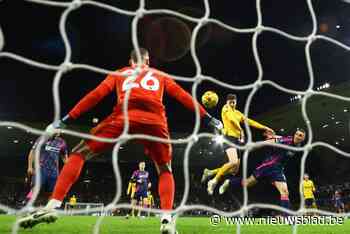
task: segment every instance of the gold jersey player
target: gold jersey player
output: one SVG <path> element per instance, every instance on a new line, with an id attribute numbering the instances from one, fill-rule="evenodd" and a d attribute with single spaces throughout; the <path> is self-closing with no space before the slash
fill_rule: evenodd
<path id="1" fill-rule="evenodd" d="M 224 125 L 223 132 L 227 140 L 237 145 L 242 145 L 244 141 L 243 128 L 242 130 L 241 123 L 243 125 L 245 118 L 250 126 L 267 132 L 273 133 L 272 129 L 244 116 L 240 111 L 236 109 L 237 102 L 237 98 L 235 94 L 228 94 L 226 100 L 226 104 L 223 106 L 221 114 L 223 125 Z M 202 184 L 210 177 L 215 176 L 213 179 L 209 180 L 207 190 L 210 195 L 212 195 L 217 184 L 221 181 L 222 177 L 228 174 L 232 174 L 235 175 L 238 171 L 240 164 L 240 151 L 234 147 L 224 143 L 224 150 L 228 158 L 228 162 L 223 165 L 219 168 L 213 169 L 214 170 L 205 169 L 202 176 Z"/>
<path id="2" fill-rule="evenodd" d="M 125 119 L 123 112 L 123 106 L 127 91 L 130 90 L 127 112 L 129 124 L 128 133 L 133 134 L 144 134 L 166 139 L 170 139 L 165 108 L 163 104 L 163 97 L 165 93 L 174 98 L 190 110 L 195 111 L 195 105 L 199 106 L 201 118 L 207 125 L 222 130 L 222 123 L 209 115 L 201 105 L 194 101 L 191 95 L 182 88 L 167 74 L 153 68 L 149 67 L 149 52 L 145 49 L 140 49 L 140 67 L 137 66 L 137 56 L 136 51 L 132 51 L 130 57 L 130 66 L 118 70 L 121 75 L 111 74 L 92 91 L 79 101 L 77 105 L 62 119 L 51 124 L 45 129 L 49 133 L 54 133 L 56 128 L 61 128 L 71 120 L 75 120 L 94 106 L 110 93 L 116 93 L 117 101 L 111 114 L 97 125 L 91 132 L 92 136 L 115 139 L 123 133 Z M 56 221 L 57 217 L 56 208 L 60 207 L 64 198 L 72 186 L 79 177 L 84 164 L 86 160 L 114 147 L 113 143 L 98 141 L 89 139 L 83 141 L 73 149 L 67 162 L 60 173 L 51 198 L 45 207 L 18 220 L 19 225 L 25 228 L 34 226 L 39 223 Z M 158 191 L 160 199 L 160 206 L 162 210 L 160 233 L 175 234 L 175 223 L 171 215 L 174 200 L 175 184 L 171 168 L 172 150 L 170 143 L 141 139 L 137 141 L 145 146 L 146 155 L 152 159 L 158 172 Z"/>
<path id="3" fill-rule="evenodd" d="M 317 208 L 315 200 L 314 193 L 316 191 L 315 186 L 312 180 L 310 179 L 308 174 L 304 174 L 302 185 L 301 187 L 305 202 L 305 208 Z"/>

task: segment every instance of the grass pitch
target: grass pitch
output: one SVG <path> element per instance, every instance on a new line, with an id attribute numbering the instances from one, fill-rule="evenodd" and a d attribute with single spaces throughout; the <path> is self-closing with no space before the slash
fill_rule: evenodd
<path id="1" fill-rule="evenodd" d="M 54 224 L 40 224 L 33 228 L 25 230 L 21 229 L 19 231 L 20 234 L 89 234 L 93 232 L 93 229 L 97 219 L 96 217 L 84 216 L 66 216 L 64 217 L 60 217 Z M 153 218 L 138 219 L 136 218 L 126 219 L 122 217 L 105 217 L 100 227 L 100 234 L 158 234 L 159 232 L 160 223 L 159 218 Z M 223 223 L 216 226 L 210 225 L 209 218 L 203 217 L 182 217 L 177 220 L 177 228 L 180 234 L 208 234 L 217 233 L 224 234 L 229 233 L 233 234 L 236 233 L 236 226 Z M 344 224 L 332 226 L 312 225 L 297 226 L 297 234 L 350 234 L 350 220 L 346 220 Z M 292 233 L 292 226 L 286 225 L 278 225 L 274 226 L 268 225 L 241 225 L 241 234 L 282 234 Z M 6 234 L 11 233 L 12 226 L 16 219 L 14 216 L 4 216 L 0 216 L 0 234 Z"/>

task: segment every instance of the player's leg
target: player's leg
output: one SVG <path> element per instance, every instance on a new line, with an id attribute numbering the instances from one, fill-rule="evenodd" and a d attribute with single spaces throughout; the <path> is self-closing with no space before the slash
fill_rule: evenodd
<path id="1" fill-rule="evenodd" d="M 145 147 L 148 156 L 152 159 L 154 163 L 159 177 L 158 182 L 158 190 L 160 198 L 160 203 L 161 209 L 166 210 L 173 210 L 173 203 L 175 188 L 175 184 L 172 172 L 171 165 L 172 149 L 171 144 L 154 141 L 143 140 L 139 142 L 141 142 Z M 169 139 L 169 134 L 167 128 L 157 125 L 142 125 L 136 129 L 141 133 L 163 138 Z"/>
<path id="2" fill-rule="evenodd" d="M 157 170 L 158 174 L 158 192 L 160 199 L 160 206 L 162 210 L 166 212 L 161 217 L 161 233 L 167 234 L 171 234 L 176 233 L 175 224 L 170 212 L 173 208 L 174 197 L 175 191 L 175 183 L 174 178 L 172 173 L 171 164 L 172 149 L 171 144 L 158 142 L 154 141 L 148 141 L 144 140 L 140 142 L 142 142 L 147 150 L 149 156 L 153 161 Z M 142 133 L 151 135 L 156 136 L 167 139 L 169 138 L 169 134 L 167 129 L 159 126 L 147 126 L 140 130 Z"/>
<path id="3" fill-rule="evenodd" d="M 141 215 L 141 209 L 143 205 L 142 201 L 142 197 L 140 195 L 138 196 L 137 197 L 137 211 L 138 209 L 137 217 L 140 217 Z"/>
<path id="4" fill-rule="evenodd" d="M 280 205 L 284 208 L 288 209 L 290 208 L 289 193 L 287 183 L 284 181 L 274 181 L 274 184 L 278 191 L 279 191 L 280 195 Z"/>
<path id="5" fill-rule="evenodd" d="M 151 200 L 148 199 L 147 202 L 147 207 L 150 209 L 152 209 L 152 205 Z M 149 210 L 148 212 L 148 217 L 152 216 L 151 215 L 151 213 Z"/>
<path id="6" fill-rule="evenodd" d="M 48 201 L 50 199 L 52 194 L 54 190 L 55 185 L 57 181 L 58 175 L 48 175 L 46 178 L 45 185 L 44 183 L 45 187 L 44 187 L 45 189 L 43 195 L 46 201 Z"/>
<path id="7" fill-rule="evenodd" d="M 218 172 L 220 169 L 221 168 L 211 169 L 205 168 L 203 171 L 201 179 L 201 183 L 203 183 L 213 176 L 215 176 Z"/>
<path id="8" fill-rule="evenodd" d="M 311 198 L 305 198 L 304 196 L 304 204 L 305 208 L 309 209 L 310 208 L 311 208 L 313 201 L 313 199 Z M 308 212 L 307 212 L 304 214 L 309 216 L 313 214 L 309 212 Z"/>
<path id="9" fill-rule="evenodd" d="M 260 180 L 265 177 L 271 176 L 270 175 L 271 171 L 271 167 L 268 165 L 263 164 L 259 166 L 253 171 L 253 172 L 251 176 L 250 176 L 245 180 L 241 180 L 243 179 L 238 177 L 232 176 L 230 176 L 230 178 L 225 180 L 223 184 L 221 185 L 219 189 L 219 193 L 222 194 L 226 192 L 226 191 L 229 187 L 238 188 L 244 185 L 248 187 L 251 187 L 255 185 Z"/>
<path id="10" fill-rule="evenodd" d="M 72 153 L 70 154 L 68 159 L 61 171 L 54 189 L 51 201 L 48 203 L 47 208 L 55 208 L 60 206 L 62 201 L 72 186 L 76 181 L 79 177 L 85 161 L 113 147 L 113 143 L 109 143 L 92 140 L 88 140 L 86 141 L 81 141 L 77 146 L 73 148 Z M 91 130 L 91 134 L 98 137 L 110 138 L 114 138 L 118 137 L 121 133 L 123 129 L 123 124 L 124 124 L 122 120 L 116 120 L 114 116 L 111 115 L 94 128 Z"/>
<path id="11" fill-rule="evenodd" d="M 58 217 L 54 209 L 60 207 L 64 198 L 72 186 L 79 177 L 83 166 L 86 160 L 112 147 L 114 144 L 90 140 L 80 142 L 73 150 L 59 175 L 50 200 L 45 207 L 45 209 L 39 210 L 30 216 L 27 216 L 19 220 L 19 225 L 23 227 L 31 227 L 42 222 L 47 222 L 47 223 L 55 221 Z M 123 128 L 123 121 L 116 121 L 112 122 L 112 117 L 110 116 L 99 124 L 99 125 L 90 132 L 96 136 L 108 138 L 114 138 L 119 136 Z"/>
<path id="12" fill-rule="evenodd" d="M 178 232 L 176 232 L 175 223 L 170 212 L 173 208 L 175 189 L 175 183 L 172 172 L 171 167 L 171 163 L 170 161 L 164 164 L 160 164 L 155 161 L 155 164 L 158 172 L 159 178 L 158 187 L 158 191 L 160 199 L 160 206 L 163 211 L 167 211 L 167 213 L 163 213 L 161 217 L 161 226 L 160 230 L 162 234 L 174 234 Z"/>
<path id="13" fill-rule="evenodd" d="M 257 184 L 258 182 L 258 181 L 254 175 L 250 175 L 246 180 L 242 180 L 242 178 L 240 177 L 232 176 L 224 181 L 224 183 L 220 186 L 219 190 L 219 194 L 224 194 L 227 190 L 229 187 L 236 188 L 241 188 L 242 186 L 251 187 Z"/>
<path id="14" fill-rule="evenodd" d="M 237 168 L 239 168 L 239 165 L 240 161 L 238 156 L 238 152 L 236 148 L 231 147 L 225 150 L 226 154 L 229 160 L 229 161 L 222 166 L 217 173 L 214 178 L 209 181 L 208 184 L 207 188 L 208 194 L 212 195 L 217 184 L 222 178 L 225 175 L 229 172 L 236 169 Z"/>
<path id="15" fill-rule="evenodd" d="M 345 211 L 345 205 L 342 201 L 341 203 L 341 213 L 344 213 Z"/>
<path id="16" fill-rule="evenodd" d="M 131 216 L 134 217 L 135 217 L 135 210 L 137 205 L 137 201 L 134 196 L 131 200 L 131 205 L 132 207 L 131 212 Z"/>
<path id="17" fill-rule="evenodd" d="M 316 199 L 314 198 L 313 197 L 312 202 L 311 208 L 316 209 L 318 209 L 317 202 L 316 204 Z M 315 212 L 316 213 L 312 213 L 313 216 L 317 216 L 319 214 Z"/>
<path id="18" fill-rule="evenodd" d="M 143 209 L 144 208 L 148 208 L 148 201 L 147 196 L 144 196 L 142 200 Z M 144 215 L 143 217 L 145 217 Z"/>

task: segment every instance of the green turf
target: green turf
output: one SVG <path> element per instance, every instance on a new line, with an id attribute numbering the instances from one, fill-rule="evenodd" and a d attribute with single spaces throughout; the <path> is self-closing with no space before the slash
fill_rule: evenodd
<path id="1" fill-rule="evenodd" d="M 82 216 L 71 216 L 67 217 L 61 217 L 55 224 L 42 224 L 38 225 L 32 229 L 24 230 L 20 229 L 19 233 L 28 234 L 88 234 L 92 233 L 93 227 L 97 219 L 96 217 Z M 148 234 L 159 233 L 159 219 L 157 218 L 135 219 L 137 218 L 127 219 L 119 217 L 105 217 L 100 230 L 100 234 Z M 192 234 L 231 233 L 235 233 L 236 226 L 228 226 L 223 223 L 214 227 L 209 224 L 209 218 L 190 218 L 180 217 L 177 222 L 177 228 L 180 234 Z M 302 234 L 350 234 L 350 220 L 347 220 L 343 225 L 327 226 L 321 226 L 311 225 L 299 226 L 297 233 Z M 288 225 L 278 225 L 274 226 L 266 225 L 245 225 L 241 227 L 241 234 L 281 234 L 292 233 L 292 227 Z M 4 234 L 11 233 L 11 226 L 15 220 L 15 216 L 0 216 L 0 234 Z"/>

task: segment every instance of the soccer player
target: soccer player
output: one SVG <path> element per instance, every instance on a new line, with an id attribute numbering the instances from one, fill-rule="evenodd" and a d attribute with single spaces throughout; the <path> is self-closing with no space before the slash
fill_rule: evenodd
<path id="1" fill-rule="evenodd" d="M 165 92 L 180 102 L 187 108 L 194 111 L 196 104 L 199 108 L 201 118 L 207 125 L 221 130 L 222 123 L 209 115 L 201 105 L 194 101 L 191 95 L 183 89 L 167 74 L 149 67 L 149 54 L 147 50 L 140 48 L 141 58 L 141 66 L 137 66 L 137 56 L 136 51 L 131 51 L 130 66 L 117 70 L 123 75 L 110 74 L 101 84 L 88 94 L 61 120 L 55 122 L 47 127 L 46 132 L 55 132 L 55 128 L 61 128 L 70 121 L 76 119 L 93 107 L 107 95 L 113 92 L 117 93 L 117 102 L 111 114 L 92 129 L 91 134 L 98 137 L 113 138 L 120 136 L 124 128 L 123 102 L 126 97 L 126 91 L 130 90 L 130 95 L 128 99 L 128 109 L 129 133 L 147 134 L 169 140 L 169 134 L 163 98 Z M 32 215 L 19 219 L 19 224 L 23 227 L 30 227 L 38 223 L 57 220 L 57 215 L 54 209 L 60 207 L 65 196 L 79 176 L 86 159 L 90 158 L 113 147 L 113 143 L 104 142 L 93 140 L 84 140 L 74 148 L 68 160 L 60 174 L 51 199 L 44 209 L 39 210 Z M 153 160 L 159 176 L 158 183 L 158 189 L 162 211 L 160 233 L 175 233 L 175 223 L 171 215 L 173 205 L 175 186 L 171 166 L 172 151 L 171 144 L 143 139 L 138 141 L 146 147 L 148 157 Z"/>
<path id="2" fill-rule="evenodd" d="M 136 182 L 130 180 L 128 185 L 127 194 L 128 195 L 130 196 L 130 201 L 132 206 L 131 213 L 131 217 L 134 217 L 135 215 L 134 213 L 136 205 L 137 205 L 137 200 L 135 198 L 136 186 Z M 129 214 L 127 214 L 126 217 L 127 219 L 129 216 Z"/>
<path id="3" fill-rule="evenodd" d="M 295 155 L 295 151 L 286 150 L 281 148 L 274 147 L 272 154 L 265 159 L 244 182 L 241 178 L 233 177 L 230 179 L 226 179 L 222 186 L 220 186 L 219 191 L 220 194 L 223 194 L 227 189 L 230 186 L 236 187 L 245 185 L 245 186 L 249 187 L 253 186 L 263 179 L 267 179 L 276 187 L 280 194 L 280 202 L 281 206 L 285 208 L 289 208 L 289 196 L 288 187 L 286 182 L 286 178 L 284 172 L 284 168 L 290 158 L 291 158 Z M 297 129 L 293 136 L 288 136 L 284 137 L 278 136 L 272 136 L 271 139 L 266 140 L 266 142 L 283 144 L 293 146 L 300 146 L 305 139 L 306 132 L 301 129 Z"/>
<path id="4" fill-rule="evenodd" d="M 68 213 L 69 213 L 71 214 L 77 204 L 77 199 L 75 195 L 72 195 L 72 197 L 70 197 L 68 205 Z"/>
<path id="5" fill-rule="evenodd" d="M 255 121 L 245 117 L 240 111 L 236 109 L 237 102 L 237 98 L 235 94 L 228 94 L 226 100 L 226 104 L 223 106 L 221 114 L 222 120 L 224 126 L 223 133 L 226 139 L 231 142 L 237 145 L 243 145 L 244 139 L 243 130 L 241 126 L 246 118 L 248 124 L 252 127 L 268 132 L 273 133 L 273 130 Z M 234 175 L 238 172 L 240 163 L 241 151 L 227 144 L 224 144 L 224 150 L 228 158 L 228 162 L 223 165 L 219 168 L 211 170 L 205 169 L 203 173 L 201 182 L 203 183 L 210 177 L 215 176 L 214 178 L 208 181 L 207 188 L 208 193 L 212 195 L 216 186 L 220 181 L 222 177 L 230 173 Z"/>
<path id="6" fill-rule="evenodd" d="M 66 143 L 64 139 L 57 134 L 45 141 L 42 145 L 39 152 L 40 152 L 39 158 L 40 174 L 41 178 L 40 183 L 44 195 L 46 199 L 48 199 L 54 188 L 59 172 L 59 159 L 61 158 L 64 163 L 68 160 L 68 148 Z M 32 188 L 35 184 L 35 171 L 33 165 L 34 165 L 35 151 L 39 144 L 40 138 L 38 138 L 29 153 L 28 158 L 28 162 L 27 173 L 32 182 Z M 33 187 L 25 198 L 28 200 L 32 198 L 33 192 Z"/>
<path id="7" fill-rule="evenodd" d="M 154 198 L 151 191 L 149 190 L 147 193 L 148 204 L 148 208 L 151 208 L 149 209 L 153 208 L 155 203 L 154 202 Z M 148 217 L 150 217 L 150 212 L 148 212 Z"/>
<path id="8" fill-rule="evenodd" d="M 149 174 L 145 169 L 145 162 L 140 162 L 139 165 L 139 169 L 133 172 L 130 181 L 136 183 L 136 189 L 134 198 L 132 201 L 133 208 L 132 209 L 132 216 L 134 216 L 134 213 L 135 207 L 138 203 L 140 207 L 148 208 L 147 207 L 148 203 L 147 196 L 147 190 L 150 188 L 151 184 L 149 181 Z M 136 216 L 140 217 L 141 215 L 141 211 L 139 208 L 138 215 Z"/>
<path id="9" fill-rule="evenodd" d="M 334 202 L 334 206 L 336 210 L 336 213 L 344 213 L 345 211 L 345 206 L 343 202 L 341 192 L 337 190 L 336 190 L 334 194 L 332 199 Z"/>
<path id="10" fill-rule="evenodd" d="M 317 208 L 315 200 L 314 193 L 316 190 L 313 181 L 309 179 L 309 175 L 308 174 L 304 174 L 302 185 L 301 187 L 302 191 L 301 191 L 304 197 L 305 203 L 305 207 L 308 208 Z"/>

